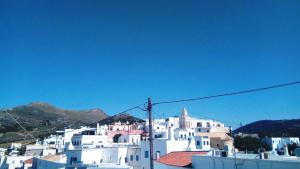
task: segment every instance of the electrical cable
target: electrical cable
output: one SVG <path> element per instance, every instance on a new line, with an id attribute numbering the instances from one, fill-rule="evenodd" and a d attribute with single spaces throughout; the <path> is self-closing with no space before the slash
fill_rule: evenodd
<path id="1" fill-rule="evenodd" d="M 154 107 L 154 105 L 167 104 L 183 102 L 193 101 L 200 100 L 209 99 L 213 98 L 229 96 L 234 95 L 242 94 L 246 93 L 255 92 L 259 91 L 272 89 L 282 87 L 289 86 L 293 85 L 300 84 L 300 81 L 294 81 L 296 82 L 292 82 L 283 84 L 276 85 L 265 87 L 253 89 L 246 90 L 242 91 L 234 92 L 227 93 L 214 95 L 201 97 L 195 98 L 184 99 L 178 100 L 165 101 L 157 102 L 152 104 Z"/>

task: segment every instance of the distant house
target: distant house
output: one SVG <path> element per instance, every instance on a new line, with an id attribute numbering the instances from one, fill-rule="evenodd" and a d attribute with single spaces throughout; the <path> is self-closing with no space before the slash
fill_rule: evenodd
<path id="1" fill-rule="evenodd" d="M 7 150 L 8 149 L 0 148 L 0 156 L 4 156 Z"/>
<path id="2" fill-rule="evenodd" d="M 210 132 L 208 133 L 198 133 L 195 135 L 200 136 L 208 136 L 210 139 L 210 145 L 212 148 L 223 149 L 226 147 L 227 149 L 231 150 L 233 147 L 233 138 L 231 137 L 227 134 L 223 132 Z"/>
<path id="3" fill-rule="evenodd" d="M 299 138 L 297 137 L 267 137 L 262 140 L 265 143 L 269 145 L 272 150 L 283 151 L 285 145 L 292 144 L 296 143 L 295 144 L 299 145 L 300 141 L 299 143 Z"/>

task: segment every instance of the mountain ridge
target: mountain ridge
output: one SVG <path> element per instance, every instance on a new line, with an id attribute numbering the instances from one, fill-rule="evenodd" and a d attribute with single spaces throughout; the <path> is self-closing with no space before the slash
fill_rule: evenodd
<path id="1" fill-rule="evenodd" d="M 262 137 L 266 136 L 279 137 L 300 137 L 300 119 L 286 119 L 282 120 L 261 120 L 250 123 L 239 128 L 235 130 L 234 129 L 234 133 L 240 133 L 238 132 L 249 134 L 254 134 L 254 133 L 258 134 Z"/>
<path id="2" fill-rule="evenodd" d="M 35 137 L 43 137 L 43 136 L 65 128 L 74 128 L 79 127 L 83 125 L 88 125 L 106 118 L 109 117 L 103 110 L 99 108 L 86 110 L 71 110 L 59 108 L 55 107 L 55 106 L 45 102 L 34 102 L 24 105 L 16 106 L 12 108 L 6 110 L 9 114 L 15 118 L 29 133 Z M 24 131 L 10 116 L 5 113 L 0 113 L 0 143 L 7 142 L 15 141 L 19 140 L 24 139 Z"/>

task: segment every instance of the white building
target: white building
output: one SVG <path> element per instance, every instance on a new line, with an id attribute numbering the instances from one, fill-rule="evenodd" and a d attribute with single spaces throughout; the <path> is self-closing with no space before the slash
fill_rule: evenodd
<path id="1" fill-rule="evenodd" d="M 3 160 L 0 166 L 0 169 L 11 169 L 20 168 L 24 165 L 23 164 L 24 161 L 29 159 L 33 157 L 31 156 L 2 156 L 3 158 Z"/>
<path id="2" fill-rule="evenodd" d="M 268 155 L 268 159 L 261 159 L 257 158 L 257 154 L 237 154 L 236 157 L 232 156 L 228 157 L 216 157 L 204 155 L 193 155 L 192 158 L 192 163 L 191 168 L 196 169 L 230 169 L 234 168 L 243 169 L 293 169 L 300 168 L 300 159 L 295 157 L 296 158 L 291 158 L 289 157 L 287 158 L 279 156 L 273 156 L 270 154 Z M 172 169 L 172 167 L 168 168 Z"/>
<path id="3" fill-rule="evenodd" d="M 71 140 L 72 140 L 72 146 L 77 147 L 86 146 L 90 146 L 94 147 L 96 146 L 100 146 L 108 143 L 107 140 L 108 142 L 107 136 L 95 135 L 88 135 L 82 134 L 84 135 L 74 135 Z"/>
<path id="4" fill-rule="evenodd" d="M 285 145 L 292 144 L 296 143 L 295 144 L 299 145 L 299 138 L 297 137 L 265 137 L 263 141 L 269 145 L 272 150 L 281 151 L 283 151 Z"/>
<path id="5" fill-rule="evenodd" d="M 139 158 L 135 155 L 139 155 L 139 150 L 136 150 L 137 147 L 132 147 L 133 149 L 129 151 L 130 147 L 127 147 L 130 145 L 122 144 L 124 145 L 118 144 L 110 144 L 112 145 L 107 145 L 95 148 L 79 148 L 69 149 L 66 151 L 67 159 L 66 165 L 68 168 L 84 166 L 91 165 L 97 166 L 106 165 L 116 165 L 123 166 L 128 169 L 128 163 L 135 164 L 133 161 L 133 158 L 138 160 L 134 160 L 139 162 Z M 130 154 L 127 153 L 130 152 Z"/>
<path id="6" fill-rule="evenodd" d="M 139 144 L 141 139 L 141 135 L 135 134 L 127 134 L 125 135 L 121 135 L 118 140 L 118 143 L 126 143 L 130 144 L 137 145 Z"/>
<path id="7" fill-rule="evenodd" d="M 170 120 L 164 120 L 166 121 L 160 120 L 154 120 L 153 145 L 154 145 L 153 149 L 154 159 L 159 159 L 160 157 L 172 152 L 181 151 L 193 151 L 204 152 L 210 150 L 210 140 L 209 136 L 196 136 L 196 127 L 192 124 L 197 124 L 196 120 L 189 117 L 186 109 L 183 110 L 178 120 L 172 119 L 173 121 L 179 123 L 171 123 L 170 125 Z M 140 145 L 141 149 L 141 168 L 145 169 L 149 169 L 150 155 L 150 151 L 148 138 L 147 137 L 142 140 Z M 172 126 L 178 126 L 177 128 L 173 128 Z"/>
<path id="8" fill-rule="evenodd" d="M 0 156 L 4 156 L 7 150 L 8 149 L 0 148 Z"/>

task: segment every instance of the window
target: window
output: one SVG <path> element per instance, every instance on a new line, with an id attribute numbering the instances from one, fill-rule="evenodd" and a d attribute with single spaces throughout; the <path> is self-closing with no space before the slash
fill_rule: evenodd
<path id="1" fill-rule="evenodd" d="M 207 142 L 203 141 L 203 145 L 205 145 L 205 143 Z"/>
<path id="2" fill-rule="evenodd" d="M 149 156 L 149 152 L 147 151 L 146 150 L 144 156 L 145 154 L 145 158 L 148 158 Z"/>
<path id="3" fill-rule="evenodd" d="M 140 156 L 136 155 L 136 161 L 139 161 L 139 157 Z"/>
<path id="4" fill-rule="evenodd" d="M 128 160 L 126 156 L 125 159 L 125 163 L 128 163 Z"/>
<path id="5" fill-rule="evenodd" d="M 207 123 L 207 127 L 210 127 L 210 123 L 208 121 Z"/>
<path id="6" fill-rule="evenodd" d="M 71 157 L 70 162 L 72 164 L 74 164 L 72 163 L 77 161 L 77 157 Z"/>
<path id="7" fill-rule="evenodd" d="M 194 136 L 194 132 L 192 132 L 192 136 Z"/>
<path id="8" fill-rule="evenodd" d="M 206 145 L 209 145 L 209 141 L 208 140 Z"/>
<path id="9" fill-rule="evenodd" d="M 196 144 L 198 146 L 200 146 L 200 141 L 197 141 Z"/>
<path id="10" fill-rule="evenodd" d="M 189 132 L 189 136 L 191 136 L 191 132 Z"/>
<path id="11" fill-rule="evenodd" d="M 202 123 L 201 122 L 197 122 L 197 127 L 202 127 Z"/>
<path id="12" fill-rule="evenodd" d="M 130 155 L 130 161 L 133 161 L 133 155 Z"/>

